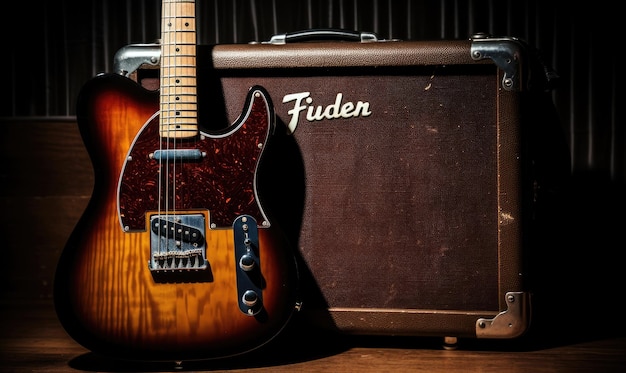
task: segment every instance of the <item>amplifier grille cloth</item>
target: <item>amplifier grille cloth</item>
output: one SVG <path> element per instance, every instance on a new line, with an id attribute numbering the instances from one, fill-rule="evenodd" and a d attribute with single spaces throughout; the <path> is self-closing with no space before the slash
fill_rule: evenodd
<path id="1" fill-rule="evenodd" d="M 260 84 L 269 90 L 280 122 L 289 123 L 290 115 L 286 112 L 294 105 L 281 103 L 285 93 L 311 91 L 312 105 L 325 106 L 334 103 L 337 92 L 342 92 L 344 101 L 368 101 L 372 114 L 365 117 L 307 122 L 302 114 L 294 134 L 304 165 L 303 215 L 298 239 L 300 250 L 330 307 L 400 308 L 456 310 L 498 309 L 498 248 L 497 133 L 496 95 L 498 84 L 495 74 L 456 75 L 443 72 L 422 75 L 290 77 L 225 77 L 221 83 L 227 88 L 226 107 L 234 119 L 242 108 L 241 100 L 250 84 Z M 293 203 L 287 194 L 280 198 L 284 204 Z M 284 177 L 291 171 L 282 169 L 276 178 Z"/>

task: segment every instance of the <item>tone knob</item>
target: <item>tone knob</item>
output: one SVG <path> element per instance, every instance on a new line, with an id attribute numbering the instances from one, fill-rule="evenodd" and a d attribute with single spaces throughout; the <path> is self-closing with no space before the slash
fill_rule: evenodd
<path id="1" fill-rule="evenodd" d="M 246 306 L 251 307 L 255 306 L 258 302 L 259 298 L 256 292 L 252 290 L 248 290 L 243 294 L 242 299 L 242 301 Z"/>

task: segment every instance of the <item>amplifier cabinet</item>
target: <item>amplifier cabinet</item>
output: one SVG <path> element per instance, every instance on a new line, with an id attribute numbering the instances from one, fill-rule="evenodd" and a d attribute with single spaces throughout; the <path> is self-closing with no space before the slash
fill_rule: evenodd
<path id="1" fill-rule="evenodd" d="M 363 32 L 358 41 L 332 40 L 312 31 L 314 41 L 276 37 L 267 43 L 214 45 L 198 48 L 199 120 L 209 130 L 218 130 L 237 120 L 250 87 L 259 86 L 267 91 L 273 103 L 277 124 L 256 179 L 260 201 L 287 235 L 300 261 L 302 316 L 313 325 L 351 334 L 431 336 L 508 339 L 520 336 L 528 329 L 532 312 L 527 260 L 538 188 L 537 166 L 543 131 L 552 119 L 543 108 L 550 76 L 526 44 L 515 38 L 478 35 L 467 40 L 427 41 L 387 41 Z"/>

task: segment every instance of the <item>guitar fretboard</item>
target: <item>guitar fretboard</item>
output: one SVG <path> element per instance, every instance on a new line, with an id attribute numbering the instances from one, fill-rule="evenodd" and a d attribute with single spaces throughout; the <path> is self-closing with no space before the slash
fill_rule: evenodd
<path id="1" fill-rule="evenodd" d="M 198 132 L 197 123 L 196 55 L 196 35 L 195 0 L 162 0 L 161 48 L 160 89 L 160 136 L 164 138 L 187 138 L 195 136 Z"/>

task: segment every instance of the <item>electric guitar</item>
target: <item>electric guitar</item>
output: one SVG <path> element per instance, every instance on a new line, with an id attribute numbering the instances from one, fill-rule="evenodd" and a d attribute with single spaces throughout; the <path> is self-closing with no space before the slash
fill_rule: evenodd
<path id="1" fill-rule="evenodd" d="M 260 87 L 251 87 L 240 116 L 231 126 L 220 132 L 208 133 L 199 130 L 197 121 L 195 5 L 193 0 L 163 0 L 160 78 L 160 91 L 148 91 L 129 78 L 114 74 L 102 74 L 84 84 L 78 97 L 77 118 L 82 137 L 94 166 L 95 184 L 90 201 L 61 254 L 56 273 L 54 291 L 55 308 L 60 321 L 72 338 L 94 352 L 117 358 L 140 360 L 171 360 L 212 359 L 240 354 L 258 348 L 276 336 L 287 323 L 297 306 L 297 288 L 298 276 L 295 259 L 281 233 L 265 214 L 257 195 L 257 169 L 274 127 L 274 113 L 269 95 Z"/>

